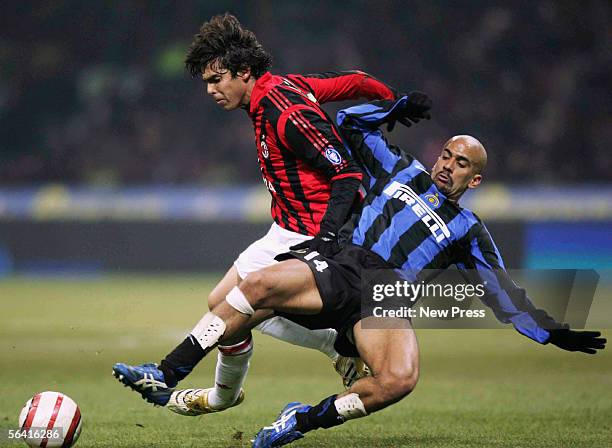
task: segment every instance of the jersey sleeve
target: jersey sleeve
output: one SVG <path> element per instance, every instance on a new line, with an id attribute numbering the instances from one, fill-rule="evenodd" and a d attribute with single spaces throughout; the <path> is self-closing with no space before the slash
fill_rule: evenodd
<path id="1" fill-rule="evenodd" d="M 502 258 L 497 248 L 485 226 L 480 223 L 475 226 L 476 231 L 470 241 L 469 252 L 470 265 L 474 268 L 480 282 L 484 285 L 485 293 L 481 300 L 492 309 L 497 319 L 503 323 L 511 323 L 517 331 L 533 340 L 543 344 L 548 342 L 550 335 L 549 329 L 564 328 L 565 326 L 557 322 L 543 310 L 536 308 L 527 295 L 525 290 L 517 285 L 510 277 L 506 271 Z"/>
<path id="2" fill-rule="evenodd" d="M 283 112 L 278 122 L 278 134 L 284 145 L 315 169 L 322 173 L 332 181 L 344 178 L 354 178 L 361 180 L 362 174 L 360 169 L 345 146 L 333 125 L 323 113 L 312 107 L 304 106 L 290 108 Z"/>
<path id="3" fill-rule="evenodd" d="M 372 100 L 379 99 L 386 99 L 391 100 L 396 98 L 398 94 L 396 90 L 372 76 L 362 71 L 353 71 L 327 72 L 318 74 L 302 75 L 287 75 L 287 78 L 303 89 L 309 91 L 316 99 L 320 103 L 349 100 L 364 99 Z"/>
<path id="4" fill-rule="evenodd" d="M 374 101 L 340 110 L 337 115 L 337 121 L 340 131 L 352 150 L 355 158 L 373 182 L 378 179 L 392 173 L 397 163 L 401 160 L 411 163 L 415 158 L 394 145 L 389 144 L 383 133 L 379 128 L 380 125 L 387 122 L 390 115 L 396 107 L 401 107 L 407 99 L 405 96 L 395 101 Z"/>

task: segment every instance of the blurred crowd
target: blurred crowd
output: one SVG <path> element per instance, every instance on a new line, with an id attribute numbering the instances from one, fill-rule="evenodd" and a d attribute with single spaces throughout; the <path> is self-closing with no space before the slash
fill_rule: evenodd
<path id="1" fill-rule="evenodd" d="M 405 91 L 416 89 L 428 92 L 435 102 L 432 121 L 395 131 L 391 140 L 420 157 L 427 164 L 432 163 L 445 139 L 455 134 L 468 133 L 480 139 L 491 153 L 487 174 L 504 183 L 566 183 L 612 181 L 612 106 L 611 5 L 605 1 L 453 1 L 435 0 L 412 2 L 381 0 L 377 1 L 313 2 L 289 1 L 145 2 L 133 0 L 110 2 L 51 0 L 32 2 L 7 0 L 0 21 L 0 186 L 27 185 L 51 182 L 94 185 L 255 183 L 260 181 L 250 120 L 243 111 L 228 113 L 220 110 L 205 94 L 205 84 L 190 78 L 183 68 L 183 57 L 194 33 L 213 14 L 231 11 L 255 34 L 274 58 L 274 73 L 307 73 L 359 68 Z M 329 105 L 331 115 L 341 105 Z"/>

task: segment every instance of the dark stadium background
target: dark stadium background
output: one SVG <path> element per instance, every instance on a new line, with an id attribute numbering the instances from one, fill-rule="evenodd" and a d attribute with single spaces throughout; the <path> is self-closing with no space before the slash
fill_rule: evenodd
<path id="1" fill-rule="evenodd" d="M 433 121 L 395 132 L 392 139 L 431 165 L 447 136 L 466 132 L 477 136 L 491 152 L 484 189 L 466 200 L 490 225 L 511 267 L 612 267 L 612 188 L 610 44 L 610 7 L 606 2 L 498 1 L 455 2 L 438 0 L 425 2 L 364 1 L 332 2 L 259 1 L 255 2 L 154 2 L 4 1 L 0 27 L 0 272 L 132 270 L 224 270 L 240 249 L 264 231 L 269 220 L 267 198 L 257 167 L 250 122 L 243 112 L 225 113 L 206 97 L 203 82 L 190 79 L 181 64 L 187 47 L 200 24 L 213 14 L 230 10 L 256 33 L 261 43 L 273 54 L 275 73 L 301 73 L 360 68 L 402 89 L 422 89 L 434 99 Z M 584 235 L 580 247 L 563 247 L 576 234 Z M 553 236 L 546 231 L 547 221 L 555 221 Z M 225 238 L 215 238 L 222 227 Z"/>

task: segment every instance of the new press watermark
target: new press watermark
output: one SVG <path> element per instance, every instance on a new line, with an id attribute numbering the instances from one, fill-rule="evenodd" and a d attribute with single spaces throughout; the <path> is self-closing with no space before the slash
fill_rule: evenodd
<path id="1" fill-rule="evenodd" d="M 500 321 L 507 321 L 509 316 L 523 313 L 538 319 L 543 310 L 559 322 L 569 323 L 574 328 L 584 328 L 598 287 L 602 279 L 601 274 L 593 270 L 469 270 L 450 269 L 446 270 L 424 270 L 417 273 L 389 270 L 367 270 L 362 272 L 361 318 L 373 317 L 410 320 L 415 328 L 504 328 Z M 612 285 L 612 275 L 607 271 L 602 283 Z M 398 326 L 406 325 L 398 322 Z"/>
<path id="2" fill-rule="evenodd" d="M 45 439 L 47 444 L 53 441 L 64 441 L 63 428 L 31 427 L 26 429 L 18 428 L 14 428 L 2 429 L 0 432 L 0 441 L 17 442 L 22 443 L 26 440 L 37 440 L 41 442 Z"/>

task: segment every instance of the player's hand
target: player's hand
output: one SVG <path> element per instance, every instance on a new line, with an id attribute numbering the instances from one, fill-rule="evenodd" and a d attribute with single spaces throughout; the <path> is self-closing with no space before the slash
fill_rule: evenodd
<path id="1" fill-rule="evenodd" d="M 392 131 L 397 121 L 408 127 L 410 127 L 413 123 L 417 123 L 422 119 L 431 119 L 430 110 L 432 106 L 432 102 L 428 95 L 419 91 L 412 91 L 406 95 L 408 100 L 399 107 L 396 107 L 388 117 L 387 131 Z"/>
<path id="2" fill-rule="evenodd" d="M 599 348 L 599 350 L 603 350 L 607 341 L 605 338 L 601 338 L 601 333 L 597 331 L 576 331 L 569 329 L 552 329 L 554 330 L 549 330 L 550 334 L 549 342 L 564 350 L 571 351 L 578 351 L 590 354 L 595 354 Z"/>
<path id="3" fill-rule="evenodd" d="M 290 247 L 290 250 L 308 249 L 312 251 L 315 251 L 326 257 L 330 257 L 339 252 L 340 250 L 340 246 L 338 242 L 336 234 L 328 231 L 320 233 L 311 239 Z"/>

